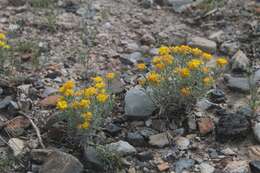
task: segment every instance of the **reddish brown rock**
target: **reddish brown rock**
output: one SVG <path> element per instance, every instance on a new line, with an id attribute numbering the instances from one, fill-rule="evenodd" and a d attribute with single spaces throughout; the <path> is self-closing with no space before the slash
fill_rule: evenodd
<path id="1" fill-rule="evenodd" d="M 60 97 L 59 95 L 51 95 L 53 96 L 49 96 L 40 101 L 39 105 L 40 103 L 40 106 L 44 107 L 55 106 L 56 106 L 57 103 Z"/>
<path id="2" fill-rule="evenodd" d="M 15 117 L 15 118 L 11 120 L 6 123 L 5 124 L 5 130 L 12 134 L 13 136 L 17 136 L 21 135 L 24 131 L 24 129 L 28 128 L 30 126 L 30 122 L 26 117 L 20 116 L 19 116 Z"/>
<path id="3" fill-rule="evenodd" d="M 165 163 L 161 163 L 161 164 L 157 166 L 159 171 L 162 172 L 168 170 L 170 167 L 168 162 L 163 162 Z"/>
<path id="4" fill-rule="evenodd" d="M 198 126 L 200 134 L 205 135 L 211 132 L 214 128 L 214 124 L 211 118 L 207 117 L 203 118 L 200 118 L 197 123 L 198 123 Z"/>

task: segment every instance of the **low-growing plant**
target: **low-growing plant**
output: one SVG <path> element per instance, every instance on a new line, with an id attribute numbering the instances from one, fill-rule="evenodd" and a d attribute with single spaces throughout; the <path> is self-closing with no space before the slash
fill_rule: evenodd
<path id="1" fill-rule="evenodd" d="M 112 92 L 108 89 L 110 82 L 114 79 L 115 75 L 114 73 L 107 73 L 105 79 L 99 76 L 92 78 L 93 82 L 92 85 L 85 88 L 80 89 L 76 89 L 74 81 L 68 81 L 61 86 L 59 90 L 62 96 L 61 95 L 60 99 L 57 104 L 57 108 L 62 111 L 61 115 L 62 119 L 65 119 L 68 125 L 69 129 L 75 132 L 75 129 L 78 134 L 84 135 L 89 139 L 90 136 L 87 136 L 94 130 L 99 129 L 103 121 L 104 115 L 109 111 L 112 106 Z M 86 138 L 81 140 L 87 140 Z M 81 141 L 84 143 L 86 141 Z"/>
<path id="2" fill-rule="evenodd" d="M 30 3 L 32 7 L 37 8 L 47 8 L 51 6 L 52 4 L 53 6 L 54 0 L 31 0 Z"/>
<path id="3" fill-rule="evenodd" d="M 8 60 L 9 56 L 10 45 L 8 45 L 6 35 L 4 33 L 0 33 L 0 73 L 4 73 L 6 70 L 6 68 L 4 66 L 6 61 Z"/>
<path id="4" fill-rule="evenodd" d="M 215 80 L 219 75 L 222 68 L 229 62 L 224 58 L 220 58 L 216 59 L 216 67 L 208 67 L 207 64 L 208 61 L 212 60 L 213 55 L 203 51 L 197 48 L 192 48 L 185 45 L 170 47 L 163 46 L 158 49 L 159 55 L 152 59 L 152 67 L 148 69 L 145 63 L 141 63 L 137 65 L 138 70 L 142 71 L 141 76 L 143 76 L 139 79 L 139 83 L 145 88 L 146 93 L 150 96 L 153 101 L 160 109 L 160 114 L 166 114 L 181 115 L 180 119 L 184 118 L 183 114 L 192 108 L 197 99 L 198 99 L 205 95 L 209 89 L 213 86 Z"/>

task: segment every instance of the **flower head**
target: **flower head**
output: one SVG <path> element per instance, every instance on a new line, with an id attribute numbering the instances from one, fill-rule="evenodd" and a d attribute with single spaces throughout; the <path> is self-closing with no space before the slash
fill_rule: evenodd
<path id="1" fill-rule="evenodd" d="M 153 58 L 152 63 L 154 65 L 161 62 L 161 58 L 157 56 Z"/>
<path id="2" fill-rule="evenodd" d="M 111 80 L 115 78 L 115 73 L 109 72 L 111 73 L 107 73 L 106 76 L 107 79 Z"/>
<path id="3" fill-rule="evenodd" d="M 225 58 L 218 58 L 216 61 L 217 65 L 221 67 L 225 66 L 228 62 Z"/>
<path id="4" fill-rule="evenodd" d="M 166 46 L 161 46 L 158 51 L 160 55 L 166 55 L 170 53 L 170 48 Z"/>
<path id="5" fill-rule="evenodd" d="M 2 33 L 0 33 L 0 40 L 5 40 L 6 39 L 6 35 Z"/>
<path id="6" fill-rule="evenodd" d="M 89 97 L 93 96 L 97 94 L 97 89 L 94 87 L 88 87 L 90 88 L 86 88 L 84 91 L 84 95 L 85 97 Z"/>
<path id="7" fill-rule="evenodd" d="M 195 70 L 199 68 L 202 63 L 202 61 L 198 59 L 194 59 L 190 60 L 187 64 L 188 68 L 191 70 Z"/>
<path id="8" fill-rule="evenodd" d="M 186 78 L 190 76 L 190 70 L 187 68 L 183 68 L 179 70 L 179 73 L 181 77 Z"/>
<path id="9" fill-rule="evenodd" d="M 68 89 L 64 91 L 64 95 L 67 96 L 73 96 L 74 94 L 74 90 L 72 89 Z"/>
<path id="10" fill-rule="evenodd" d="M 156 65 L 155 63 L 155 67 L 159 70 L 163 70 L 165 68 L 165 64 L 161 63 L 157 63 Z"/>
<path id="11" fill-rule="evenodd" d="M 98 94 L 96 98 L 97 98 L 98 102 L 103 103 L 104 103 L 108 100 L 109 96 L 107 94 L 101 93 L 99 94 Z"/>
<path id="12" fill-rule="evenodd" d="M 82 114 L 83 117 L 85 121 L 91 121 L 91 120 L 93 116 L 92 112 L 86 112 Z"/>
<path id="13" fill-rule="evenodd" d="M 68 105 L 66 101 L 65 100 L 61 100 L 57 102 L 57 105 L 56 105 L 59 110 L 63 110 L 67 109 Z"/>
<path id="14" fill-rule="evenodd" d="M 161 79 L 160 75 L 158 73 L 154 72 L 150 72 L 147 77 L 148 82 L 149 82 L 153 84 L 159 84 Z"/>
<path id="15" fill-rule="evenodd" d="M 183 87 L 182 89 L 181 87 L 180 94 L 183 96 L 189 96 L 191 93 L 191 89 L 188 87 Z"/>
<path id="16" fill-rule="evenodd" d="M 91 100 L 83 99 L 79 102 L 79 106 L 82 108 L 88 108 L 89 107 L 91 102 L 89 101 Z"/>
<path id="17" fill-rule="evenodd" d="M 203 77 L 203 81 L 202 79 L 204 86 L 210 86 L 213 82 L 213 78 L 211 77 L 205 77 L 204 79 Z"/>
<path id="18" fill-rule="evenodd" d="M 95 77 L 91 79 L 96 83 L 100 83 L 103 82 L 103 78 L 99 76 Z"/>
<path id="19" fill-rule="evenodd" d="M 213 56 L 212 55 L 212 54 L 207 53 L 203 53 L 202 56 L 203 59 L 207 61 L 211 60 Z"/>
<path id="20" fill-rule="evenodd" d="M 146 65 L 144 63 L 140 63 L 136 65 L 137 69 L 141 71 L 145 70 L 146 69 Z"/>
<path id="21" fill-rule="evenodd" d="M 106 87 L 104 86 L 106 86 L 104 82 L 98 82 L 100 83 L 96 83 L 95 86 L 97 89 L 102 89 Z"/>
<path id="22" fill-rule="evenodd" d="M 167 65 L 170 64 L 174 63 L 173 62 L 173 58 L 174 59 L 171 55 L 163 55 L 161 58 L 162 62 Z"/>

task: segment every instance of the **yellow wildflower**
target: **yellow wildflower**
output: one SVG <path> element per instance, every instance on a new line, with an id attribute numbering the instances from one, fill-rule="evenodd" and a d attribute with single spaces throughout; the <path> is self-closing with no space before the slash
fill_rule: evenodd
<path id="1" fill-rule="evenodd" d="M 146 80 L 144 79 L 139 79 L 138 82 L 141 86 L 144 86 L 146 82 Z"/>
<path id="2" fill-rule="evenodd" d="M 163 55 L 161 58 L 162 62 L 165 64 L 172 64 L 173 63 L 173 59 L 175 59 L 170 55 Z"/>
<path id="3" fill-rule="evenodd" d="M 151 82 L 153 84 L 159 84 L 161 79 L 160 75 L 158 73 L 154 72 L 150 72 L 147 77 L 148 82 Z"/>
<path id="4" fill-rule="evenodd" d="M 201 70 L 202 72 L 207 73 L 209 72 L 209 68 L 207 67 L 203 67 Z"/>
<path id="5" fill-rule="evenodd" d="M 190 70 L 187 68 L 183 68 L 179 70 L 179 73 L 181 77 L 185 78 L 190 76 Z"/>
<path id="6" fill-rule="evenodd" d="M 202 61 L 198 59 L 194 59 L 190 60 L 187 64 L 188 68 L 191 70 L 195 70 L 199 68 L 199 67 L 202 63 Z"/>
<path id="7" fill-rule="evenodd" d="M 203 53 L 202 56 L 203 59 L 207 61 L 211 60 L 213 56 L 212 55 L 212 54 L 207 53 Z"/>
<path id="8" fill-rule="evenodd" d="M 0 34 L 0 40 L 5 40 L 6 38 L 5 34 L 1 33 Z"/>
<path id="9" fill-rule="evenodd" d="M 68 105 L 66 101 L 64 100 L 59 101 L 57 103 L 57 107 L 59 110 L 63 110 L 67 109 Z"/>
<path id="10" fill-rule="evenodd" d="M 85 97 L 89 97 L 93 96 L 97 94 L 97 89 L 94 87 L 88 87 L 90 88 L 86 88 L 84 91 L 84 95 Z"/>
<path id="11" fill-rule="evenodd" d="M 224 66 L 229 62 L 224 58 L 218 58 L 216 62 L 218 66 L 223 67 Z"/>
<path id="12" fill-rule="evenodd" d="M 68 81 L 65 83 L 64 83 L 62 87 L 64 91 L 62 92 L 65 92 L 65 90 L 72 89 L 76 86 L 75 85 L 74 81 L 70 80 Z"/>
<path id="13" fill-rule="evenodd" d="M 155 67 L 159 70 L 163 70 L 165 68 L 165 64 L 161 63 L 157 63 L 156 65 L 155 63 Z"/>
<path id="14" fill-rule="evenodd" d="M 97 98 L 98 102 L 103 103 L 107 101 L 109 96 L 106 94 L 101 93 L 99 94 L 98 94 L 96 98 Z"/>
<path id="15" fill-rule="evenodd" d="M 74 109 L 78 109 L 80 106 L 79 102 L 78 101 L 74 101 L 71 103 L 71 107 Z"/>
<path id="16" fill-rule="evenodd" d="M 80 125 L 80 128 L 84 129 L 88 129 L 90 127 L 90 123 L 88 121 L 84 122 L 84 123 Z"/>
<path id="17" fill-rule="evenodd" d="M 74 94 L 74 96 L 77 96 L 78 97 L 82 95 L 84 91 L 82 90 L 78 90 L 80 91 L 76 91 Z"/>
<path id="18" fill-rule="evenodd" d="M 153 65 L 154 65 L 161 62 L 161 58 L 157 56 L 155 57 L 154 57 L 152 61 Z"/>
<path id="19" fill-rule="evenodd" d="M 88 108 L 89 107 L 91 102 L 89 101 L 91 100 L 83 99 L 79 102 L 79 106 L 82 108 Z"/>
<path id="20" fill-rule="evenodd" d="M 115 73 L 109 72 L 111 73 L 107 73 L 106 76 L 106 78 L 111 80 L 115 78 Z"/>
<path id="21" fill-rule="evenodd" d="M 64 93 L 65 96 L 73 96 L 74 94 L 74 90 L 70 89 L 67 89 Z"/>
<path id="22" fill-rule="evenodd" d="M 191 53 L 195 56 L 200 56 L 204 53 L 203 52 L 201 49 L 197 48 L 193 48 L 192 50 L 191 48 Z"/>
<path id="23" fill-rule="evenodd" d="M 85 120 L 86 121 L 91 121 L 91 120 L 93 116 L 92 112 L 86 112 L 82 114 L 84 115 L 83 116 Z"/>
<path id="24" fill-rule="evenodd" d="M 206 77 L 204 78 L 203 79 L 203 84 L 206 86 L 208 86 L 212 84 L 213 82 L 213 78 L 211 77 Z"/>
<path id="25" fill-rule="evenodd" d="M 146 65 L 144 63 L 140 63 L 136 65 L 137 69 L 141 71 L 145 70 L 146 69 Z"/>
<path id="26" fill-rule="evenodd" d="M 103 78 L 99 76 L 95 77 L 91 79 L 96 83 L 100 83 L 103 82 Z"/>
<path id="27" fill-rule="evenodd" d="M 186 54 L 190 53 L 192 49 L 190 49 L 192 48 L 186 45 L 181 45 L 179 48 L 179 53 Z"/>
<path id="28" fill-rule="evenodd" d="M 3 47 L 7 44 L 5 42 L 1 41 L 0 42 L 0 47 Z"/>
<path id="29" fill-rule="evenodd" d="M 182 89 L 181 87 L 180 94 L 183 96 L 189 96 L 191 93 L 191 89 L 188 87 L 183 87 Z"/>
<path id="30" fill-rule="evenodd" d="M 95 86 L 97 89 L 102 89 L 106 87 L 104 86 L 106 86 L 104 82 L 98 82 L 100 83 L 96 83 Z"/>
<path id="31" fill-rule="evenodd" d="M 160 55 L 166 55 L 170 53 L 170 48 L 166 46 L 161 46 L 158 51 Z"/>

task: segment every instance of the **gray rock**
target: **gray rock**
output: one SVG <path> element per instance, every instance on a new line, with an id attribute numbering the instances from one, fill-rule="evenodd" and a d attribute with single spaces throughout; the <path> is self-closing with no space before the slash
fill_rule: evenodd
<path id="1" fill-rule="evenodd" d="M 57 150 L 39 149 L 35 149 L 31 151 L 31 153 L 32 159 L 36 161 L 44 162 L 42 166 L 40 167 L 39 172 L 40 173 L 78 173 L 82 172 L 83 168 L 83 166 L 79 160 L 73 156 L 69 154 Z"/>
<path id="2" fill-rule="evenodd" d="M 22 93 L 23 93 L 27 95 L 29 94 L 29 90 L 31 86 L 31 84 L 24 84 L 26 85 L 21 85 L 17 87 L 20 91 Z"/>
<path id="3" fill-rule="evenodd" d="M 42 95 L 44 97 L 46 97 L 53 94 L 57 93 L 59 91 L 57 89 L 50 87 L 46 87 Z"/>
<path id="4" fill-rule="evenodd" d="M 172 6 L 173 10 L 176 12 L 181 12 L 188 6 L 192 5 L 194 2 L 194 0 L 167 0 L 167 1 L 166 3 L 171 6 Z"/>
<path id="5" fill-rule="evenodd" d="M 157 134 L 158 132 L 150 128 L 142 128 L 144 129 L 140 130 L 140 134 L 146 139 L 147 139 L 151 136 Z"/>
<path id="6" fill-rule="evenodd" d="M 125 51 L 128 53 L 138 51 L 139 51 L 140 48 L 138 44 L 134 42 L 130 43 L 126 43 L 125 48 L 126 46 Z"/>
<path id="7" fill-rule="evenodd" d="M 109 150 L 117 152 L 119 155 L 124 156 L 134 154 L 137 152 L 135 148 L 136 147 L 134 147 L 127 142 L 120 140 L 120 141 L 106 145 Z"/>
<path id="8" fill-rule="evenodd" d="M 216 42 L 212 41 L 202 37 L 191 37 L 188 41 L 188 45 L 192 46 L 193 47 L 197 47 L 203 50 L 211 53 L 215 53 L 217 49 L 217 45 Z"/>
<path id="9" fill-rule="evenodd" d="M 183 137 L 179 137 L 176 139 L 176 143 L 177 147 L 181 150 L 185 150 L 188 149 L 190 144 L 190 140 L 187 138 Z"/>
<path id="10" fill-rule="evenodd" d="M 141 40 L 140 40 L 143 45 L 151 45 L 156 43 L 156 41 L 154 37 L 150 34 L 144 34 L 141 38 Z"/>
<path id="11" fill-rule="evenodd" d="M 231 68 L 233 72 L 246 72 L 248 70 L 250 61 L 246 55 L 240 50 L 232 57 L 231 64 L 232 65 Z"/>
<path id="12" fill-rule="evenodd" d="M 137 132 L 133 133 L 129 132 L 131 133 L 128 133 L 126 139 L 128 142 L 134 146 L 144 146 L 146 142 L 145 141 L 144 137 L 139 133 Z"/>
<path id="13" fill-rule="evenodd" d="M 237 42 L 233 42 L 227 41 L 229 42 L 225 42 L 221 44 L 220 48 L 221 52 L 222 52 L 230 56 L 232 56 L 239 50 L 240 46 L 241 45 Z"/>
<path id="14" fill-rule="evenodd" d="M 253 128 L 253 130 L 255 137 L 260 144 L 260 123 L 256 123 Z"/>
<path id="15" fill-rule="evenodd" d="M 26 1 L 27 0 L 8 0 L 11 5 L 16 6 L 21 6 L 25 5 Z"/>
<path id="16" fill-rule="evenodd" d="M 251 169 L 251 173 L 259 173 L 260 171 L 260 161 L 258 160 L 254 160 L 249 163 Z"/>
<path id="17" fill-rule="evenodd" d="M 0 102 L 0 109 L 6 108 L 10 103 L 12 101 L 12 97 L 11 96 L 7 96 L 2 100 Z"/>
<path id="18" fill-rule="evenodd" d="M 120 79 L 115 79 L 109 84 L 108 88 L 109 86 L 109 88 L 112 92 L 112 93 L 116 94 L 120 93 L 124 91 L 125 85 Z"/>
<path id="19" fill-rule="evenodd" d="M 215 168 L 209 164 L 204 162 L 202 163 L 201 163 L 199 167 L 200 167 L 200 169 L 201 173 L 214 173 Z"/>
<path id="20" fill-rule="evenodd" d="M 242 77 L 234 77 L 230 75 L 225 75 L 224 78 L 227 86 L 231 89 L 235 91 L 242 92 L 249 92 L 249 83 L 248 78 Z"/>
<path id="21" fill-rule="evenodd" d="M 153 135 L 149 137 L 149 144 L 155 147 L 163 148 L 164 147 L 168 145 L 169 145 L 170 141 L 169 143 L 168 134 L 166 133 L 161 133 L 159 134 Z"/>
<path id="22" fill-rule="evenodd" d="M 154 4 L 154 0 L 142 0 L 142 6 L 145 8 L 151 8 L 153 5 Z"/>
<path id="23" fill-rule="evenodd" d="M 121 55 L 121 59 L 123 62 L 123 63 L 127 64 L 132 65 L 136 64 L 138 61 L 142 60 L 142 53 L 138 52 L 134 52 L 130 54 L 128 54 L 124 55 L 126 54 Z"/>
<path id="24" fill-rule="evenodd" d="M 247 162 L 248 161 L 233 161 L 229 163 L 228 163 L 226 167 L 224 168 L 223 173 L 249 173 L 249 166 Z"/>
<path id="25" fill-rule="evenodd" d="M 181 173 L 185 170 L 187 170 L 191 168 L 194 164 L 194 160 L 188 159 L 182 159 L 178 160 L 175 164 L 175 172 L 177 173 Z"/>
<path id="26" fill-rule="evenodd" d="M 122 128 L 119 126 L 115 124 L 111 123 L 107 125 L 106 124 L 104 131 L 108 133 L 113 136 L 114 136 L 121 132 Z"/>
<path id="27" fill-rule="evenodd" d="M 125 100 L 125 113 L 128 119 L 136 120 L 145 119 L 149 117 L 156 109 L 156 107 L 152 101 L 151 100 L 149 96 L 145 93 L 143 89 L 139 88 L 136 87 L 131 89 L 126 93 Z"/>
<path id="28" fill-rule="evenodd" d="M 94 147 L 88 147 L 86 148 L 85 149 L 84 154 L 84 158 L 86 162 L 87 165 L 97 171 L 104 170 L 104 164 L 102 160 L 102 159 L 97 151 Z"/>
<path id="29" fill-rule="evenodd" d="M 4 91 L 0 86 L 0 95 L 2 95 Z"/>
<path id="30" fill-rule="evenodd" d="M 18 156 L 18 155 L 22 154 L 23 150 L 25 147 L 25 142 L 23 140 L 16 138 L 11 138 L 8 142 L 8 146 L 12 149 L 14 156 Z"/>
<path id="31" fill-rule="evenodd" d="M 220 31 L 215 32 L 210 35 L 209 38 L 211 40 L 218 42 L 222 42 L 223 39 L 224 31 L 220 30 Z"/>
<path id="32" fill-rule="evenodd" d="M 149 54 L 153 56 L 159 55 L 158 54 L 158 48 L 152 48 L 151 50 L 150 48 Z"/>

